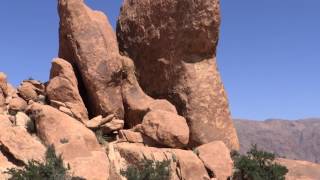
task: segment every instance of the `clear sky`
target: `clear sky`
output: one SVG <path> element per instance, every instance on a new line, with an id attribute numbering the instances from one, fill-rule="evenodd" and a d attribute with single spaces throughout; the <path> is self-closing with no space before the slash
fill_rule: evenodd
<path id="1" fill-rule="evenodd" d="M 230 0 L 221 0 L 222 22 L 220 41 L 218 51 L 218 64 L 229 98 L 233 117 L 240 118 L 259 119 L 273 118 L 296 119 L 310 117 L 320 117 L 320 4 L 319 0 Z M 3 0 L 0 7 L 0 70 L 8 74 L 11 83 L 18 85 L 21 80 L 31 77 L 44 81 L 48 79 L 51 59 L 57 56 L 58 42 L 58 20 L 56 4 L 56 0 L 30 0 L 26 1 L 16 0 Z M 92 7 L 103 11 L 107 14 L 114 27 L 122 0 L 87 0 L 86 2 Z"/>

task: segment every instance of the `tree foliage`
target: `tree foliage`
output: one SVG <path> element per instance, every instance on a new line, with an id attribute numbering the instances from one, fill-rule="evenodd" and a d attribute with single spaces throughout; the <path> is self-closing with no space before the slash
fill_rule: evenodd
<path id="1" fill-rule="evenodd" d="M 168 180 L 170 177 L 170 162 L 169 160 L 161 161 L 154 161 L 145 159 L 143 160 L 142 160 L 138 163 L 134 165 L 130 165 L 126 170 L 121 170 L 121 174 L 129 180 Z"/>
<path id="2" fill-rule="evenodd" d="M 253 145 L 250 151 L 245 155 L 241 155 L 237 152 L 232 152 L 232 157 L 234 161 L 235 171 L 233 176 L 233 180 L 285 180 L 285 175 L 287 174 L 288 170 L 287 168 L 279 164 L 274 162 L 275 158 L 275 154 L 260 150 L 258 150 L 257 145 Z"/>
<path id="3" fill-rule="evenodd" d="M 34 160 L 29 161 L 27 165 L 25 167 L 21 168 L 14 168 L 8 169 L 7 174 L 11 175 L 12 176 L 8 179 L 11 180 L 81 180 L 82 178 L 77 177 L 73 177 L 68 173 L 70 169 L 65 167 L 61 155 L 57 156 L 55 150 L 53 146 L 51 146 L 47 149 L 45 162 L 41 162 Z"/>

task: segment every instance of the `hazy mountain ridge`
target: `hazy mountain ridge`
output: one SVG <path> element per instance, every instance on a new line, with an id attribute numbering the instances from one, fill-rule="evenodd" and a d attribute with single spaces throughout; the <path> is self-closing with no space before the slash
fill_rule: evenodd
<path id="1" fill-rule="evenodd" d="M 259 121 L 240 119 L 235 119 L 234 123 L 237 130 L 241 148 L 240 152 L 242 153 L 246 152 L 250 148 L 251 144 L 257 144 L 261 148 L 265 150 L 274 152 L 281 157 L 285 157 L 291 159 L 305 160 L 318 163 L 320 162 L 320 118 L 307 118 L 309 119 L 294 120 L 296 121 L 277 119 L 270 119 L 263 121 Z"/>

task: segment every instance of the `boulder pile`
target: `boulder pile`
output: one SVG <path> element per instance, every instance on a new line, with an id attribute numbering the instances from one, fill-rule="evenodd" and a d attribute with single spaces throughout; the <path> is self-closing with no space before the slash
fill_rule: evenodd
<path id="1" fill-rule="evenodd" d="M 225 180 L 232 174 L 233 164 L 230 155 L 230 150 L 238 150 L 239 146 L 237 135 L 230 116 L 228 102 L 216 64 L 216 48 L 219 33 L 220 17 L 218 0 L 164 0 L 160 1 L 140 0 L 124 0 L 115 34 L 107 18 L 102 12 L 92 10 L 81 0 L 58 0 L 58 10 L 60 19 L 59 38 L 60 43 L 58 57 L 53 60 L 48 82 L 43 83 L 33 79 L 25 80 L 16 88 L 9 84 L 5 73 L 0 73 L 0 156 L 0 179 L 6 179 L 5 169 L 13 167 L 21 168 L 30 160 L 43 161 L 46 148 L 53 145 L 75 176 L 90 180 L 108 180 L 127 179 L 120 174 L 122 170 L 145 159 L 156 161 L 170 160 L 170 180 L 208 180 L 212 179 Z"/>

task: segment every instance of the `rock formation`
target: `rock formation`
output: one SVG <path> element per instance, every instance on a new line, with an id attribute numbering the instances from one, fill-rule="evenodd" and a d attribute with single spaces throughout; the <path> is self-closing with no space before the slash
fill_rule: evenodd
<path id="1" fill-rule="evenodd" d="M 83 122 L 88 121 L 88 113 L 79 91 L 78 88 L 78 82 L 76 76 L 70 63 L 62 59 L 56 59 L 52 62 L 52 66 L 50 74 L 50 80 L 47 85 L 46 90 L 48 100 L 55 104 L 58 101 L 65 104 L 65 106 L 71 110 L 73 116 L 77 119 Z M 58 109 L 62 106 L 59 106 Z"/>
<path id="2" fill-rule="evenodd" d="M 115 36 L 111 26 L 108 21 L 107 17 L 103 13 L 92 10 L 85 5 L 82 0 L 59 0 L 59 4 L 58 6 L 60 18 L 60 41 L 59 56 L 73 64 L 79 74 L 79 79 L 83 81 L 88 102 L 89 111 L 93 116 L 102 115 L 116 114 L 117 117 L 122 118 L 124 117 L 124 109 L 122 101 L 120 81 L 121 81 L 121 73 L 122 65 L 118 55 L 118 47 Z"/>
<path id="3" fill-rule="evenodd" d="M 232 174 L 233 164 L 230 155 L 230 149 L 238 149 L 238 140 L 231 120 L 226 95 L 216 65 L 215 55 L 220 21 L 218 0 L 176 0 L 149 1 L 145 0 L 125 0 L 118 25 L 118 44 L 116 36 L 105 15 L 86 6 L 82 0 L 58 0 L 58 7 L 60 18 L 60 35 L 59 58 L 53 59 L 49 82 L 44 83 L 31 79 L 23 81 L 16 90 L 7 81 L 6 74 L 0 73 L 0 158 L 0 179 L 9 179 L 8 175 L 4 173 L 7 168 L 22 168 L 31 160 L 43 161 L 46 148 L 53 145 L 57 153 L 69 167 L 72 175 L 89 180 L 126 180 L 120 172 L 132 166 L 138 166 L 142 160 L 161 161 L 169 161 L 170 180 L 227 180 Z M 297 167 L 303 168 L 302 163 L 294 162 L 298 166 L 290 166 L 290 173 L 287 177 L 319 177 L 318 175 L 308 176 L 293 173 Z M 311 165 L 311 172 L 320 167 Z M 279 160 L 280 163 L 286 164 L 287 160 Z M 119 52 L 119 45 L 124 56 Z"/>
<path id="4" fill-rule="evenodd" d="M 218 40 L 220 20 L 219 5 L 219 0 L 200 0 L 196 1 L 182 0 L 175 1 L 173 0 L 157 1 L 141 0 L 125 0 L 122 6 L 117 28 L 117 35 L 121 52 L 133 59 L 136 66 L 139 82 L 143 89 L 151 96 L 157 98 L 164 98 L 169 100 L 177 107 L 179 114 L 183 115 L 187 120 L 190 127 L 190 145 L 195 146 L 207 143 L 216 140 L 221 140 L 225 142 L 229 148 L 238 149 L 239 147 L 237 136 L 230 115 L 227 98 L 217 69 L 216 60 L 216 47 Z"/>
<path id="5" fill-rule="evenodd" d="M 109 164 L 108 157 L 100 146 L 93 132 L 86 128 L 83 124 L 67 115 L 52 107 L 46 105 L 42 105 L 34 102 L 28 110 L 29 113 L 33 115 L 40 139 L 48 146 L 53 145 L 59 154 L 62 154 L 64 161 L 68 163 L 73 171 L 77 176 L 89 179 L 109 179 Z M 94 171 L 90 169 L 94 166 Z"/>

